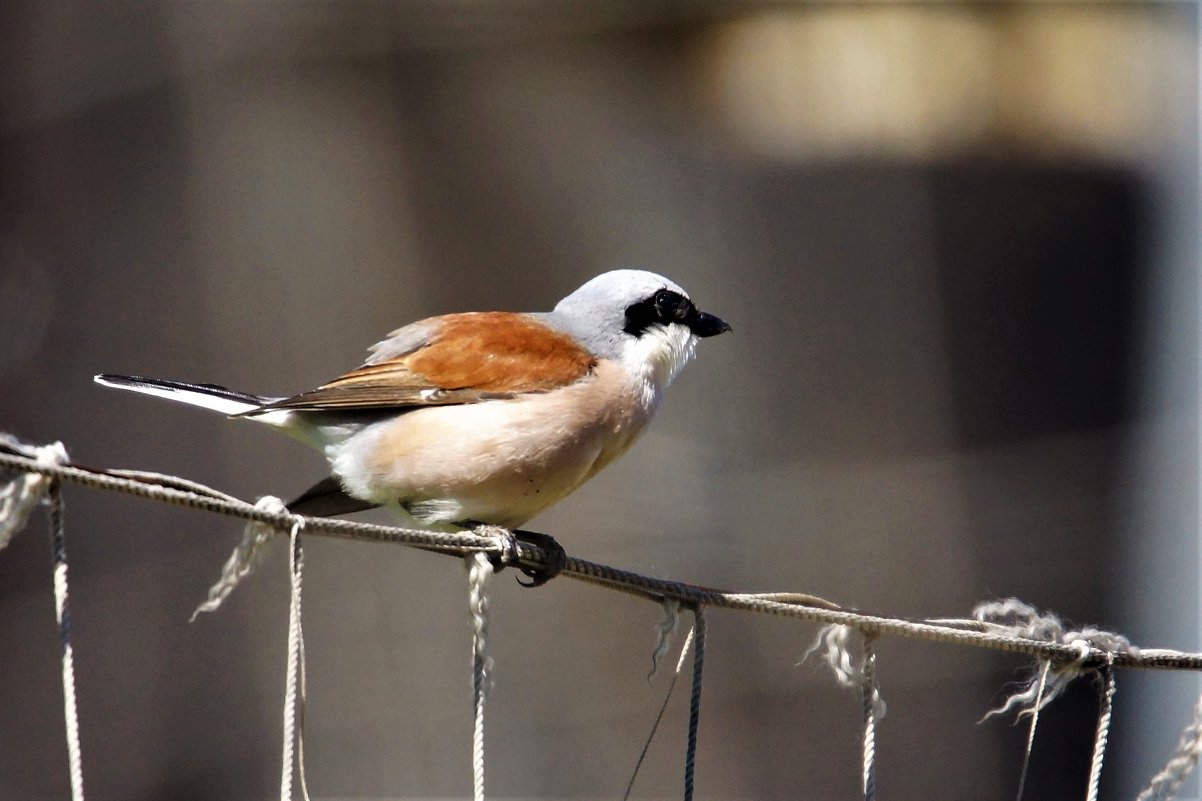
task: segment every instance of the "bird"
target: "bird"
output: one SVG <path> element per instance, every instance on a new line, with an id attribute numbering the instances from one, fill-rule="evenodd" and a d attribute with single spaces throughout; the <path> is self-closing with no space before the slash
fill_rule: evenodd
<path id="1" fill-rule="evenodd" d="M 332 473 L 287 505 L 290 512 L 303 515 L 332 516 L 385 506 L 410 527 L 438 531 L 460 531 L 484 524 L 514 530 L 573 491 L 631 447 L 655 415 L 667 386 L 694 355 L 697 342 L 732 330 L 719 316 L 698 310 L 685 290 L 665 277 L 644 270 L 620 269 L 597 275 L 557 303 L 551 312 L 461 312 L 426 318 L 397 329 L 371 348 L 364 364 L 312 390 L 285 397 L 260 396 L 208 384 L 104 373 L 94 376 L 99 385 L 166 398 L 270 426 L 324 453 Z"/>

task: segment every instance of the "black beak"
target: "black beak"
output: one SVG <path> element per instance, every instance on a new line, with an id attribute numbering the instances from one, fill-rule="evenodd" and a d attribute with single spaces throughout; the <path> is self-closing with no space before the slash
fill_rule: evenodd
<path id="1" fill-rule="evenodd" d="M 688 326 L 695 335 L 702 338 L 709 337 L 732 331 L 731 326 L 717 316 L 703 312 L 698 312 L 694 318 L 688 321 Z"/>

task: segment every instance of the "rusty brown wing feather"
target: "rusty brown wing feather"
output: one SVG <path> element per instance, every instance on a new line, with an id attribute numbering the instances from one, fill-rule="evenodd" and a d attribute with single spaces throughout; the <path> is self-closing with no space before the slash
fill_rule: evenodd
<path id="1" fill-rule="evenodd" d="M 252 413 L 268 409 L 282 409 L 336 411 L 462 404 L 549 390 L 578 381 L 591 373 L 596 359 L 569 336 L 548 327 L 531 316 L 504 312 L 452 314 L 422 322 L 398 332 L 375 349 L 379 352 L 395 352 L 395 348 L 383 347 L 418 330 L 428 331 L 403 353 L 370 362 L 311 391 L 272 403 Z"/>

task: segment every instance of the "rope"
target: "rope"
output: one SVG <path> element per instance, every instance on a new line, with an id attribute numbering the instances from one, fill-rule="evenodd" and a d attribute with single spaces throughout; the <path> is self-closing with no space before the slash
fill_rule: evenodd
<path id="1" fill-rule="evenodd" d="M 71 797 L 75 801 L 84 800 L 82 757 L 74 668 L 69 600 L 68 565 L 65 542 L 64 508 L 59 480 L 43 470 L 32 470 L 0 487 L 0 550 L 7 546 L 16 533 L 24 528 L 33 509 L 45 498 L 48 502 L 48 516 L 53 562 L 53 586 L 56 622 L 60 640 L 65 729 Z M 61 442 L 40 446 L 27 445 L 4 433 L 0 433 L 0 456 L 10 454 L 35 466 L 52 470 L 67 463 L 69 458 Z"/>
<path id="2" fill-rule="evenodd" d="M 802 657 L 802 661 L 819 652 L 838 682 L 847 688 L 860 688 L 864 731 L 862 745 L 862 787 L 864 798 L 869 801 L 875 798 L 876 729 L 878 721 L 885 716 L 887 709 L 876 679 L 876 654 L 872 646 L 877 634 L 860 632 L 860 659 L 854 659 L 852 651 L 852 635 L 856 630 L 848 626 L 830 625 L 820 630 L 814 642 Z"/>
<path id="3" fill-rule="evenodd" d="M 821 599 L 794 593 L 735 593 L 647 576 L 568 556 L 562 575 L 662 602 L 667 597 L 688 605 L 698 605 L 776 615 L 822 623 L 848 625 L 866 632 L 1017 653 L 1055 662 L 1077 662 L 1082 652 L 1078 646 L 1004 633 L 987 622 L 960 618 L 916 620 L 873 615 L 845 609 Z M 0 452 L 0 468 L 39 474 L 95 488 L 106 489 L 171 504 L 266 523 L 280 530 L 288 530 L 296 516 L 265 510 L 205 487 L 202 491 L 180 489 L 171 484 L 180 480 L 165 476 L 152 480 L 74 466 L 47 466 L 23 456 Z M 406 545 L 459 556 L 476 551 L 499 555 L 508 549 L 502 537 L 414 530 L 331 518 L 303 517 L 306 534 Z M 1121 649 L 1113 652 L 1091 645 L 1081 668 L 1099 667 L 1106 664 L 1121 668 L 1202 670 L 1202 654 L 1166 649 Z M 523 563 L 545 564 L 549 556 L 541 548 L 519 541 L 514 549 Z"/>
<path id="4" fill-rule="evenodd" d="M 493 661 L 489 653 L 488 627 L 489 623 L 489 600 L 486 593 L 486 583 L 493 573 L 493 566 L 484 553 L 475 553 L 465 558 L 468 571 L 469 587 L 469 607 L 473 629 L 473 660 L 472 683 L 474 707 L 474 721 L 472 746 L 473 784 L 473 796 L 476 801 L 485 801 L 485 788 L 484 716 L 487 696 L 492 681 Z"/>
<path id="5" fill-rule="evenodd" d="M 876 655 L 872 647 L 874 636 L 865 634 L 863 638 L 862 697 L 862 704 L 864 719 L 863 757 L 863 771 L 862 782 L 865 801 L 875 801 L 876 726 L 883 706 L 879 689 L 875 676 Z"/>
<path id="6" fill-rule="evenodd" d="M 637 777 L 643 764 L 654 737 L 661 723 L 677 681 L 682 671 L 686 657 L 694 641 L 695 627 L 690 629 L 682 646 L 674 673 L 669 683 L 667 691 L 643 746 L 629 781 L 622 797 L 622 801 L 628 801 Z"/>
<path id="7" fill-rule="evenodd" d="M 290 607 L 286 675 L 286 684 L 283 715 L 283 744 L 280 801 L 291 801 L 293 793 L 293 778 L 298 769 L 296 749 L 299 740 L 303 755 L 303 731 L 298 731 L 297 718 L 298 704 L 303 706 L 305 694 L 303 634 L 301 612 L 304 560 L 300 532 L 304 522 L 297 519 L 290 530 Z M 303 797 L 308 801 L 308 793 L 302 761 L 299 766 Z"/>
<path id="8" fill-rule="evenodd" d="M 1050 662 L 1044 661 L 1040 670 L 1037 693 L 1030 717 L 1030 723 L 1015 801 L 1022 801 L 1024 790 L 1029 768 L 1040 711 L 1043 705 L 1043 698 L 1048 674 L 1051 666 Z"/>
<path id="9" fill-rule="evenodd" d="M 88 487 L 115 491 L 160 502 L 269 524 L 279 531 L 287 531 L 298 516 L 287 512 L 264 509 L 202 485 L 173 477 L 144 471 L 96 470 L 72 464 L 52 466 L 42 465 L 30 458 L 4 451 L 4 441 L 0 438 L 0 468 L 43 475 Z M 475 550 L 501 553 L 501 547 L 494 538 L 465 533 L 446 533 L 404 529 L 341 519 L 312 517 L 305 519 L 306 532 L 349 539 L 429 547 L 460 555 Z M 520 542 L 521 557 L 530 558 L 536 547 Z"/>
<path id="10" fill-rule="evenodd" d="M 75 682 L 68 589 L 68 566 L 65 543 L 64 508 L 58 481 L 51 481 L 48 491 L 50 504 L 49 513 L 54 565 L 54 590 L 56 614 L 61 644 L 62 678 L 64 702 L 64 712 L 70 783 L 73 801 L 83 801 L 84 797 L 81 741 L 79 729 Z"/>
<path id="11" fill-rule="evenodd" d="M 692 801 L 694 792 L 695 762 L 701 698 L 706 641 L 706 626 L 703 607 L 697 605 L 693 608 L 694 618 L 694 651 L 691 694 L 684 777 L 684 801 Z"/>
<path id="12" fill-rule="evenodd" d="M 1173 754 L 1163 769 L 1153 776 L 1148 785 L 1137 797 L 1137 801 L 1160 801 L 1174 798 L 1181 786 L 1196 766 L 1202 753 L 1202 697 L 1195 706 L 1193 719 L 1183 730 Z"/>
<path id="13" fill-rule="evenodd" d="M 292 516 L 275 497 L 251 504 L 186 479 L 143 471 L 97 470 L 67 463 L 61 444 L 36 449 L 0 433 L 0 468 L 24 474 L 0 488 L 0 549 L 21 529 L 40 498 L 50 494 L 56 558 L 56 603 L 63 646 L 64 693 L 73 798 L 82 799 L 82 773 L 70 643 L 60 482 L 69 482 L 240 518 L 251 524 L 239 544 L 199 612 L 214 610 L 252 569 L 263 545 L 278 531 L 291 530 L 294 547 L 292 565 L 293 595 L 289 642 L 289 687 L 285 716 L 285 761 L 292 765 L 292 742 L 299 746 L 302 790 L 308 799 L 303 767 L 303 736 L 292 738 L 298 694 L 303 725 L 304 693 L 304 654 L 300 625 L 300 590 L 303 565 L 298 531 L 362 541 L 400 544 L 470 558 L 476 724 L 473 748 L 476 799 L 483 799 L 483 714 L 492 665 L 487 653 L 487 602 L 482 585 L 493 569 L 486 556 L 499 555 L 503 564 L 548 565 L 550 553 L 494 527 L 482 527 L 473 533 L 429 532 L 327 518 Z M 1090 798 L 1096 800 L 1115 690 L 1113 668 L 1202 670 L 1202 653 L 1136 648 L 1120 635 L 1093 628 L 1067 632 L 1059 619 L 1013 599 L 982 605 L 972 619 L 946 618 L 916 620 L 867 614 L 799 593 L 737 593 L 651 577 L 568 556 L 562 575 L 667 604 L 689 605 L 695 612 L 693 683 L 685 774 L 685 800 L 692 799 L 705 638 L 704 605 L 826 623 L 830 631 L 854 628 L 868 639 L 884 634 L 1024 654 L 1043 663 L 1039 677 L 989 714 L 999 714 L 1016 707 L 1033 718 L 1019 791 L 1021 797 L 1039 710 L 1085 671 L 1101 668 L 1106 681 L 1091 771 Z M 1184 731 L 1174 756 L 1140 796 L 1140 801 L 1173 795 L 1202 754 L 1202 699 L 1194 720 Z M 874 793 L 869 754 L 875 755 L 875 722 L 884 711 L 878 694 L 864 684 L 865 704 L 881 711 L 866 712 L 865 795 Z M 832 666 L 846 657 L 833 637 L 826 643 Z M 669 628 L 655 648 L 652 674 L 670 633 Z M 291 796 L 292 771 L 281 782 L 282 798 Z M 873 674 L 875 655 L 866 647 L 865 673 Z"/>
<path id="14" fill-rule="evenodd" d="M 1062 661 L 1041 672 L 1037 681 L 1033 675 L 1024 688 L 1011 694 L 1002 706 L 990 711 L 985 718 L 1003 714 L 1016 707 L 1020 709 L 1019 716 L 1029 715 L 1056 699 L 1071 683 L 1084 674 L 1097 655 L 1101 655 L 1101 666 L 1109 668 L 1118 655 L 1139 656 L 1140 652 L 1122 635 L 1092 627 L 1071 631 L 1058 616 L 1043 612 L 1017 599 L 1012 598 L 978 605 L 974 611 L 974 618 L 999 633 L 1058 642 L 1077 651 L 1070 659 Z"/>
<path id="15" fill-rule="evenodd" d="M 1116 690 L 1114 671 L 1104 667 L 1100 672 L 1103 685 L 1100 699 L 1099 714 L 1091 763 L 1086 801 L 1097 801 L 1099 795 L 1101 775 L 1113 710 L 1113 701 Z"/>
<path id="16" fill-rule="evenodd" d="M 871 671 L 875 668 L 875 656 L 870 646 L 876 635 L 863 633 L 860 640 L 861 656 L 857 661 L 852 655 L 852 636 L 856 630 L 849 626 L 831 625 L 820 630 L 814 642 L 802 657 L 802 663 L 812 655 L 819 652 L 839 683 L 847 688 L 860 688 L 863 693 L 870 682 L 873 689 L 868 699 L 871 703 L 871 711 L 877 720 L 885 716 L 887 709 Z M 867 665 L 869 656 L 873 657 L 872 666 Z"/>

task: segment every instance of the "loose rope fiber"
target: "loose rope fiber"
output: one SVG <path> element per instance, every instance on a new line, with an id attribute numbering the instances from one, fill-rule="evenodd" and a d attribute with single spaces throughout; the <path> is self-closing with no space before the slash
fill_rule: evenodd
<path id="1" fill-rule="evenodd" d="M 802 657 L 802 661 L 814 654 L 819 654 L 842 686 L 860 689 L 863 728 L 861 788 L 865 801 L 874 801 L 876 793 L 876 732 L 878 723 L 885 715 L 887 710 L 876 676 L 876 653 L 873 646 L 877 634 L 856 631 L 850 626 L 832 625 L 822 628 L 812 645 Z M 852 650 L 857 643 L 859 647 L 858 659 Z"/>
<path id="2" fill-rule="evenodd" d="M 279 532 L 270 525 L 253 521 L 246 524 L 241 539 L 224 565 L 217 580 L 209 590 L 207 599 L 196 608 L 189 621 L 194 622 L 201 613 L 215 612 L 240 583 L 251 574 L 258 563 L 262 559 L 268 544 Z M 288 515 L 295 520 L 304 521 L 288 513 L 286 505 L 281 499 L 273 496 L 264 496 L 255 503 L 256 508 L 275 513 Z M 290 529 L 296 527 L 295 522 Z"/>
<path id="3" fill-rule="evenodd" d="M 647 680 L 649 684 L 657 672 L 661 661 L 670 649 L 671 638 L 679 623 L 680 602 L 675 599 L 664 598 L 662 602 L 664 616 L 657 627 L 657 641 L 652 653 L 652 666 L 647 676 Z M 690 629 L 689 642 L 692 638 L 692 633 Z M 678 665 L 677 673 L 681 667 Z"/>

